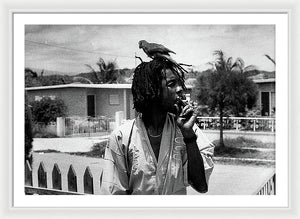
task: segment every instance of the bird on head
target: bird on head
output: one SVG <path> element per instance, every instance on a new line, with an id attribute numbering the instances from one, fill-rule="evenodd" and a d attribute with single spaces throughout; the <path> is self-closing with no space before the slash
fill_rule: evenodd
<path id="1" fill-rule="evenodd" d="M 160 44 L 156 43 L 150 43 L 145 40 L 140 40 L 138 44 L 139 44 L 139 48 L 142 49 L 149 58 L 154 59 L 158 58 L 168 60 L 168 61 L 173 63 L 180 71 L 187 73 L 187 72 L 181 65 L 191 66 L 189 65 L 178 63 L 170 56 L 170 53 L 176 54 L 175 52 Z"/>
<path id="2" fill-rule="evenodd" d="M 169 52 L 170 53 L 176 54 L 175 52 L 171 50 L 160 44 L 154 43 L 150 43 L 145 40 L 140 40 L 139 43 L 139 48 L 144 50 L 143 51 L 147 54 L 146 55 L 152 59 L 158 56 L 165 55 L 170 56 Z"/>

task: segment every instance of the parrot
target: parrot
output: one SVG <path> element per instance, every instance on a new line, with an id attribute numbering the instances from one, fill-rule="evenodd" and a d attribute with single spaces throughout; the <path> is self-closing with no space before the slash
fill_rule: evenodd
<path id="1" fill-rule="evenodd" d="M 149 58 L 153 58 L 151 59 L 158 58 L 162 58 L 166 59 L 171 62 L 181 70 L 187 73 L 187 71 L 183 68 L 182 68 L 180 64 L 178 64 L 175 60 L 171 58 L 170 53 L 176 54 L 175 52 L 171 50 L 160 44 L 154 43 L 150 43 L 145 40 L 140 40 L 139 43 L 139 48 L 143 50 Z"/>
<path id="2" fill-rule="evenodd" d="M 169 52 L 170 53 L 176 54 L 175 52 L 171 50 L 160 44 L 154 43 L 149 43 L 145 40 L 140 40 L 139 43 L 139 48 L 144 50 L 143 51 L 147 54 L 146 55 L 149 57 L 153 59 L 154 58 L 161 55 L 165 55 L 170 56 Z"/>

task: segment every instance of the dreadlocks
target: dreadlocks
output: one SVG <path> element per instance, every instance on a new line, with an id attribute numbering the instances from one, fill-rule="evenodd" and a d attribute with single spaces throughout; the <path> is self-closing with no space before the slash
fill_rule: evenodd
<path id="1" fill-rule="evenodd" d="M 165 71 L 163 70 L 169 69 L 177 76 L 180 82 L 183 89 L 185 90 L 186 88 L 184 84 L 184 71 L 173 63 L 167 60 L 159 58 L 156 58 L 149 62 L 143 62 L 135 68 L 132 86 L 132 90 L 134 107 L 138 112 L 143 113 L 147 111 L 151 105 L 159 100 L 161 92 L 162 86 L 162 81 L 165 77 Z"/>

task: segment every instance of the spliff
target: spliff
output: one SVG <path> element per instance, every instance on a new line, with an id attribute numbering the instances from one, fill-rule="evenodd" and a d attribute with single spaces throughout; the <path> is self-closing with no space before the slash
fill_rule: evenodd
<path id="1" fill-rule="evenodd" d="M 174 105 L 175 105 L 177 113 L 177 115 L 181 115 L 179 114 L 181 113 L 183 108 L 190 103 L 187 102 L 189 101 L 185 101 L 183 100 L 179 97 L 177 97 Z"/>

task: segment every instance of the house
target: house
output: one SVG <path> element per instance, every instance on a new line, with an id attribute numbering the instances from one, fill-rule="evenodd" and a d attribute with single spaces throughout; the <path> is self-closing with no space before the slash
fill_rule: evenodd
<path id="1" fill-rule="evenodd" d="M 67 107 L 67 116 L 77 116 L 84 117 L 89 116 L 94 117 L 101 116 L 105 116 L 109 118 L 114 118 L 115 112 L 119 111 L 123 111 L 125 119 L 133 118 L 135 114 L 133 108 L 133 104 L 131 90 L 131 84 L 84 84 L 74 83 L 72 84 L 58 85 L 26 88 L 28 95 L 28 100 L 31 101 L 38 100 L 43 97 L 58 98 L 63 100 Z"/>
<path id="2" fill-rule="evenodd" d="M 38 100 L 43 97 L 58 98 L 63 100 L 67 107 L 67 116 L 79 116 L 84 117 L 89 116 L 94 117 L 101 116 L 105 116 L 109 118 L 115 118 L 115 113 L 119 111 L 123 111 L 124 119 L 130 119 L 135 117 L 135 111 L 133 108 L 133 99 L 131 91 L 131 84 L 74 84 L 57 85 L 49 86 L 35 87 L 25 88 L 28 94 L 28 100 L 31 101 Z M 187 89 L 191 90 L 191 86 L 187 85 Z"/>
<path id="3" fill-rule="evenodd" d="M 265 74 L 261 74 L 250 77 L 249 77 L 258 87 L 257 107 L 259 108 L 261 112 L 261 116 L 274 116 L 276 107 L 276 97 L 275 93 L 276 93 L 275 85 L 276 81 L 275 79 L 275 75 L 271 75 L 271 77 L 265 77 Z M 185 83 L 190 86 L 194 87 L 196 82 L 196 78 L 188 78 Z"/>
<path id="4" fill-rule="evenodd" d="M 123 111 L 124 119 L 130 119 L 135 117 L 135 111 L 133 108 L 133 100 L 131 90 L 131 84 L 77 84 L 73 83 L 73 84 L 58 85 L 26 88 L 28 95 L 29 101 L 38 100 L 45 96 L 52 98 L 59 98 L 63 100 L 67 107 L 67 116 L 79 116 L 84 117 L 89 116 L 94 117 L 101 116 L 105 116 L 109 118 L 115 118 L 115 113 L 118 111 Z M 252 79 L 258 86 L 259 91 L 257 104 L 261 111 L 261 116 L 272 116 L 275 112 L 276 101 L 275 94 L 275 78 L 262 78 L 258 79 Z M 186 80 L 187 93 L 191 93 L 195 80 Z"/>
<path id="5" fill-rule="evenodd" d="M 276 104 L 276 94 L 275 96 L 276 91 L 275 82 L 276 82 L 275 78 L 268 78 L 264 79 L 253 79 L 253 82 L 257 84 L 259 93 L 258 96 L 257 104 L 258 106 L 261 110 L 261 115 L 264 116 L 272 116 L 275 114 Z"/>

